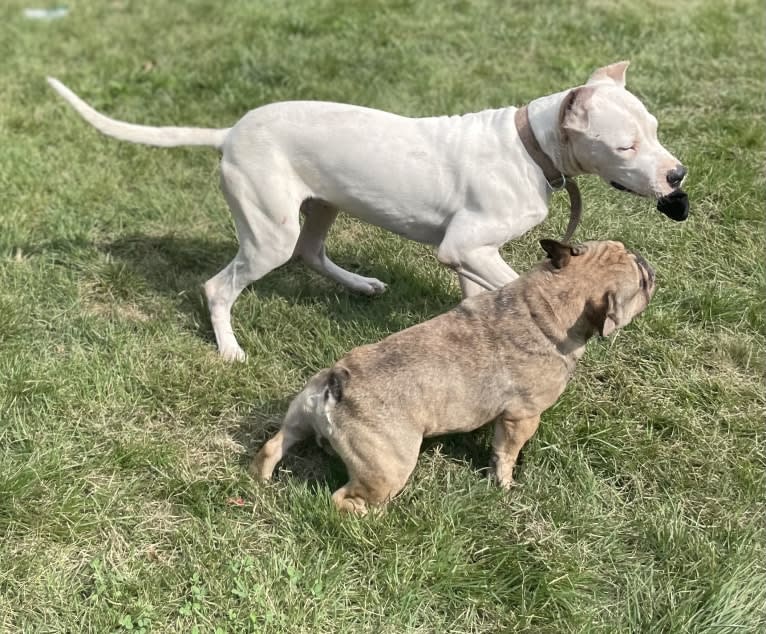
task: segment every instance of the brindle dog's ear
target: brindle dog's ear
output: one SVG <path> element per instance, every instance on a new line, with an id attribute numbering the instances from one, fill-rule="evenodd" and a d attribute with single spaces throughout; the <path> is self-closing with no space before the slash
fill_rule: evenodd
<path id="1" fill-rule="evenodd" d="M 568 264 L 572 256 L 582 255 L 586 249 L 583 245 L 577 245 L 573 246 L 562 243 L 555 240 L 545 239 L 541 239 L 540 244 L 551 260 L 554 267 L 558 269 L 562 268 Z"/>
<path id="2" fill-rule="evenodd" d="M 600 333 L 602 337 L 607 337 L 618 329 L 626 324 L 625 316 L 622 305 L 617 300 L 615 293 L 609 292 L 606 297 L 606 309 L 604 315 L 604 320 L 601 326 Z"/>

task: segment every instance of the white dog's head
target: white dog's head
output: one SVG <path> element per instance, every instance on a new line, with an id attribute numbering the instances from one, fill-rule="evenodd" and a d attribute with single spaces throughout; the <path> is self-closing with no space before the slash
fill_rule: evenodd
<path id="1" fill-rule="evenodd" d="M 659 141 L 657 135 L 657 120 L 635 96 L 625 89 L 625 76 L 629 62 L 620 62 L 596 70 L 585 85 L 574 89 L 567 95 L 561 107 L 560 120 L 565 150 L 569 158 L 582 172 L 597 174 L 614 187 L 657 200 L 657 208 L 674 220 L 684 220 L 688 215 L 688 198 L 680 188 L 688 170 Z"/>

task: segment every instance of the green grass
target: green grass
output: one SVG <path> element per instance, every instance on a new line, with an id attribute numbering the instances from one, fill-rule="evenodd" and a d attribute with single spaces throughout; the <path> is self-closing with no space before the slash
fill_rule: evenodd
<path id="1" fill-rule="evenodd" d="M 48 24 L 23 19 L 24 0 L 6 0 L 0 8 L 0 492 L 0 630 L 10 632 L 428 632 L 757 632 L 764 628 L 764 315 L 764 8 L 758 0 L 532 2 L 265 0 L 161 2 L 71 0 L 69 17 Z M 218 361 L 200 288 L 237 250 L 232 223 L 217 186 L 217 155 L 204 149 L 159 150 L 106 140 L 79 119 L 45 84 L 44 75 L 56 75 L 100 109 L 137 123 L 229 126 L 251 107 L 285 98 L 348 101 L 411 115 L 463 112 L 520 103 L 583 81 L 599 65 L 630 58 L 628 85 L 659 118 L 661 140 L 690 167 L 691 218 L 675 225 L 642 200 L 619 194 L 594 178 L 580 178 L 586 208 L 579 238 L 620 238 L 655 264 L 659 287 L 649 311 L 613 340 L 593 342 L 563 398 L 546 415 L 517 472 L 519 485 L 506 495 L 487 482 L 488 431 L 427 442 L 411 482 L 385 515 L 360 519 L 338 517 L 328 497 L 344 480 L 343 466 L 308 444 L 288 458 L 273 485 L 256 485 L 245 473 L 246 458 L 275 430 L 290 398 L 311 374 L 351 348 L 431 317 L 459 301 L 458 287 L 429 249 L 344 218 L 333 229 L 328 248 L 340 264 L 391 283 L 388 293 L 377 299 L 354 296 L 298 265 L 289 265 L 255 284 L 235 306 L 234 326 L 250 358 L 243 366 Z M 522 271 L 542 255 L 536 239 L 561 235 L 566 224 L 565 197 L 557 197 L 547 223 L 505 248 L 506 259 Z"/>

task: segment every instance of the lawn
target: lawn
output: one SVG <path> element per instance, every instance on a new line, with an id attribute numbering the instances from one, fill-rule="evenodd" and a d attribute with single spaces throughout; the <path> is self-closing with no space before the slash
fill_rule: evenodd
<path id="1" fill-rule="evenodd" d="M 0 630 L 6 632 L 763 632 L 766 600 L 764 490 L 764 147 L 764 5 L 758 0 L 586 0 L 582 2 L 259 0 L 212 1 L 70 0 L 68 16 L 48 23 L 24 18 L 27 0 L 5 0 L 0 9 Z M 660 138 L 689 168 L 690 219 L 679 225 L 659 214 L 650 202 L 615 191 L 593 176 L 579 179 L 586 207 L 578 239 L 619 239 L 645 255 L 658 271 L 658 290 L 647 312 L 613 339 L 593 341 L 562 399 L 546 413 L 516 472 L 519 485 L 504 493 L 488 480 L 490 430 L 426 442 L 410 484 L 384 514 L 360 519 L 337 515 L 328 495 L 346 480 L 343 465 L 307 443 L 284 462 L 273 484 L 256 484 L 246 474 L 247 459 L 275 429 L 290 399 L 308 377 L 350 349 L 434 316 L 460 301 L 456 282 L 427 248 L 344 217 L 335 224 L 327 249 L 341 265 L 390 284 L 379 299 L 356 296 L 298 264 L 289 264 L 253 285 L 234 306 L 234 327 L 250 359 L 241 365 L 218 359 L 200 286 L 237 251 L 233 224 L 218 188 L 217 154 L 209 149 L 156 149 L 105 139 L 82 121 L 45 83 L 45 75 L 57 76 L 97 107 L 129 122 L 227 127 L 253 106 L 289 98 L 353 102 L 413 116 L 460 113 L 517 104 L 584 82 L 595 67 L 629 58 L 628 85 L 660 120 Z M 566 225 L 566 197 L 556 196 L 547 222 L 504 249 L 504 257 L 520 271 L 542 257 L 537 239 L 561 236 Z"/>

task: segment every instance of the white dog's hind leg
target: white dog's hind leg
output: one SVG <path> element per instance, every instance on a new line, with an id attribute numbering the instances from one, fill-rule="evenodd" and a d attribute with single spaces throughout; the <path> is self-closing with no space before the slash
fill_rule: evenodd
<path id="1" fill-rule="evenodd" d="M 327 257 L 324 242 L 330 227 L 336 218 L 338 211 L 330 205 L 321 200 L 309 199 L 304 202 L 302 207 L 305 212 L 305 219 L 295 251 L 295 255 L 300 255 L 309 267 L 322 274 L 357 292 L 370 295 L 379 294 L 385 291 L 386 285 L 378 279 L 365 277 L 346 270 L 337 265 Z"/>
<path id="2" fill-rule="evenodd" d="M 299 231 L 297 205 L 292 197 L 282 192 L 277 199 L 272 195 L 268 201 L 270 213 L 265 212 L 253 202 L 257 197 L 247 179 L 236 168 L 222 163 L 222 188 L 234 218 L 239 242 L 239 250 L 234 259 L 221 271 L 205 283 L 204 287 L 211 319 L 220 355 L 227 360 L 245 361 L 246 355 L 236 340 L 231 323 L 231 309 L 236 299 L 247 286 L 289 260 L 297 242 Z M 277 216 L 283 219 L 279 222 L 275 221 Z"/>
<path id="3" fill-rule="evenodd" d="M 240 249 L 234 259 L 221 271 L 205 283 L 204 288 L 219 353 L 227 361 L 242 361 L 246 360 L 246 355 L 238 343 L 234 334 L 231 323 L 231 309 L 236 299 L 248 284 L 269 271 L 265 271 L 260 275 L 256 274 L 251 267 L 248 256 Z"/>

